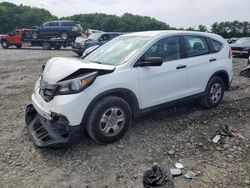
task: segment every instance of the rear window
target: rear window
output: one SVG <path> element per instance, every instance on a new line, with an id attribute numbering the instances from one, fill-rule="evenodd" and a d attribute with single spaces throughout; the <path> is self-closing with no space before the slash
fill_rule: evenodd
<path id="1" fill-rule="evenodd" d="M 207 43 L 204 37 L 196 36 L 184 36 L 185 46 L 185 50 L 187 58 L 188 57 L 193 57 L 208 54 L 209 52 L 208 44 Z"/>
<path id="2" fill-rule="evenodd" d="M 215 52 L 221 51 L 220 50 L 222 46 L 223 45 L 219 42 L 215 40 L 211 39 L 210 39 L 212 47 L 212 51 Z"/>
<path id="3" fill-rule="evenodd" d="M 59 26 L 59 22 L 50 22 L 49 26 Z"/>

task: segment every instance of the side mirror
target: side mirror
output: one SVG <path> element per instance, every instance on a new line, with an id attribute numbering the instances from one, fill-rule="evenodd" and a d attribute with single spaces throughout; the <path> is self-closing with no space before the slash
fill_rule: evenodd
<path id="1" fill-rule="evenodd" d="M 145 61 L 138 62 L 137 66 L 141 67 L 150 66 L 161 66 L 163 62 L 162 58 L 160 57 L 149 57 L 144 60 Z"/>

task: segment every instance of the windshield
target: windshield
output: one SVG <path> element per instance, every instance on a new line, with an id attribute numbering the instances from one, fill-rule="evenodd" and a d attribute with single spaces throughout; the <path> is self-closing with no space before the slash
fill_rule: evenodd
<path id="1" fill-rule="evenodd" d="M 123 63 L 129 59 L 133 54 L 149 41 L 151 37 L 145 36 L 120 36 L 110 41 L 98 48 L 90 54 L 85 58 L 86 60 L 97 63 L 111 65 L 119 65 Z"/>
<path id="2" fill-rule="evenodd" d="M 246 37 L 248 38 L 242 38 L 236 41 L 237 45 L 238 44 L 250 43 L 250 37 Z"/>
<path id="3" fill-rule="evenodd" d="M 98 40 L 98 38 L 104 33 L 93 33 L 87 38 L 90 40 Z"/>

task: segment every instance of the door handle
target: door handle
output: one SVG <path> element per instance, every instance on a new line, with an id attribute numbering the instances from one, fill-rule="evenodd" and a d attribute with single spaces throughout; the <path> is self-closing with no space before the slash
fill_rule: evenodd
<path id="1" fill-rule="evenodd" d="M 216 61 L 218 59 L 214 58 L 210 58 L 209 61 L 210 62 Z"/>
<path id="2" fill-rule="evenodd" d="M 175 68 L 178 70 L 178 69 L 182 69 L 188 67 L 185 65 L 179 65 Z"/>

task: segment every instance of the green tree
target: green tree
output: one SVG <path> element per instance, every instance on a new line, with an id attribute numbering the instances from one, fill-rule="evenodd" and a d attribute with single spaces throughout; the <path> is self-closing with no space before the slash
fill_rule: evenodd
<path id="1" fill-rule="evenodd" d="M 198 30 L 202 32 L 207 32 L 208 31 L 206 26 L 204 25 L 198 25 Z"/>

